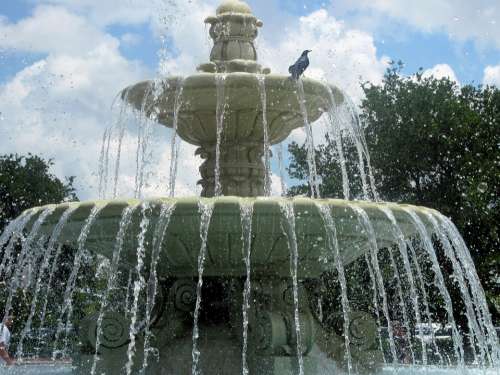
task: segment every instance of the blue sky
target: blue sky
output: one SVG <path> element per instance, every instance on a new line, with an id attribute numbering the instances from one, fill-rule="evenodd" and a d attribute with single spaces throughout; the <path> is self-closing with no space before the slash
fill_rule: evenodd
<path id="1" fill-rule="evenodd" d="M 193 73 L 197 64 L 207 61 L 211 45 L 202 19 L 214 12 L 219 0 L 1 0 L 0 5 L 0 146 L 2 152 L 37 153 L 57 161 L 54 173 L 60 176 L 77 175 L 79 194 L 85 198 L 96 197 L 97 166 L 102 131 L 114 121 L 110 106 L 117 93 L 124 87 L 137 81 L 153 77 L 158 70 L 159 56 L 163 35 L 168 58 L 163 61 L 162 70 L 175 74 Z M 313 48 L 312 64 L 307 74 L 313 78 L 326 79 L 343 88 L 356 100 L 362 99 L 359 81 L 380 82 L 389 60 L 402 60 L 405 64 L 404 74 L 412 74 L 419 68 L 438 77 L 448 76 L 462 84 L 474 83 L 500 85 L 500 2 L 496 0 L 421 0 L 417 2 L 393 0 L 248 0 L 249 5 L 264 24 L 257 43 L 260 61 L 275 72 L 283 73 L 302 49 Z M 178 186 L 181 194 L 192 194 L 196 192 L 197 171 L 200 160 L 192 156 L 193 148 L 184 144 L 181 171 Z M 164 166 L 151 183 L 148 194 L 163 194 L 170 155 L 166 151 L 155 156 L 155 162 Z M 123 162 L 123 194 L 127 195 L 133 181 L 134 164 Z M 157 129 L 155 135 L 155 147 L 168 150 L 169 130 Z M 125 150 L 134 155 L 133 133 L 125 143 Z M 302 140 L 304 135 L 298 131 L 291 139 Z"/>

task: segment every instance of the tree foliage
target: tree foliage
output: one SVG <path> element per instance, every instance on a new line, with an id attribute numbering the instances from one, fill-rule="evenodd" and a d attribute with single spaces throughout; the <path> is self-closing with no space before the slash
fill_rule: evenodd
<path id="1" fill-rule="evenodd" d="M 499 205 L 500 189 L 500 92 L 499 88 L 468 85 L 462 86 L 446 78 L 440 79 L 424 76 L 421 71 L 410 77 L 401 76 L 401 64 L 393 64 L 386 73 L 382 83 L 377 85 L 367 83 L 363 85 L 365 97 L 360 108 L 378 192 L 382 200 L 407 203 L 435 208 L 452 219 L 464 237 L 474 258 L 482 283 L 490 297 L 500 296 L 500 262 L 499 237 L 500 215 Z M 322 181 L 321 192 L 324 197 L 342 198 L 342 179 L 334 139 L 327 138 L 326 143 L 317 148 L 316 157 L 319 175 Z M 305 147 L 292 143 L 289 148 L 291 154 L 290 177 L 302 180 L 308 174 Z M 361 197 L 359 178 L 355 178 L 357 155 L 353 146 L 344 141 L 344 150 L 348 159 L 347 168 L 353 182 L 351 192 L 354 197 Z M 308 193 L 308 188 L 305 183 L 291 188 L 292 193 Z"/>
<path id="2" fill-rule="evenodd" d="M 70 177 L 63 181 L 50 173 L 50 169 L 54 164 L 52 160 L 46 160 L 35 155 L 19 156 L 21 155 L 0 155 L 0 232 L 9 221 L 16 217 L 23 211 L 31 207 L 54 203 L 59 203 L 71 200 L 77 200 L 73 183 L 75 177 Z"/>

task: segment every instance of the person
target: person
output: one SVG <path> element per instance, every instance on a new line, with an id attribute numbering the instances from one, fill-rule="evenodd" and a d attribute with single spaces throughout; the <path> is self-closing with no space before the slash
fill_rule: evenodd
<path id="1" fill-rule="evenodd" d="M 8 350 L 11 334 L 9 328 L 11 328 L 13 324 L 13 316 L 9 316 L 4 319 L 3 324 L 0 324 L 0 365 L 13 365 L 15 362 L 13 358 L 9 355 Z"/>

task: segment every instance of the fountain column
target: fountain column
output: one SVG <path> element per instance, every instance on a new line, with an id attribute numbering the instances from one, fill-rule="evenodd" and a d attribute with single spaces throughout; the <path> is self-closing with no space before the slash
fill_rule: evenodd
<path id="1" fill-rule="evenodd" d="M 226 99 L 227 94 L 225 78 L 228 73 L 251 73 L 255 74 L 268 73 L 269 69 L 263 69 L 257 62 L 257 53 L 254 42 L 258 34 L 258 28 L 262 26 L 262 22 L 255 17 L 246 3 L 235 0 L 223 2 L 217 9 L 216 16 L 209 17 L 204 21 L 210 25 L 210 35 L 214 42 L 210 57 L 210 62 L 203 64 L 198 67 L 199 72 L 215 73 L 217 85 L 217 111 L 216 118 L 218 134 L 215 144 L 212 139 L 201 145 L 196 153 L 206 160 L 200 168 L 201 178 L 199 182 L 203 187 L 202 196 L 208 197 L 220 195 L 227 195 L 252 197 L 265 195 L 265 178 L 266 172 L 263 160 L 264 152 L 264 138 L 260 141 L 235 136 L 224 129 L 248 126 L 239 117 L 239 113 L 226 108 Z"/>

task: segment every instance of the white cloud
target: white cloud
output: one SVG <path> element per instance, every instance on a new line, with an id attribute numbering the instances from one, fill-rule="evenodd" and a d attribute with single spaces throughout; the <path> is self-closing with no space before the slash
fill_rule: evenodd
<path id="1" fill-rule="evenodd" d="M 346 91 L 351 96 L 358 100 L 363 96 L 360 83 L 366 81 L 380 83 L 389 60 L 387 57 L 378 58 L 376 49 L 372 36 L 365 32 L 347 27 L 343 22 L 336 19 L 325 10 L 319 10 L 299 19 L 298 25 L 289 25 L 278 45 L 269 45 L 266 40 L 259 42 L 262 47 L 262 63 L 269 65 L 274 72 L 288 74 L 287 69 L 298 57 L 305 48 L 313 51 L 310 55 L 311 65 L 306 75 L 317 79 L 330 81 Z"/>
<path id="2" fill-rule="evenodd" d="M 432 76 L 437 79 L 446 78 L 450 79 L 452 81 L 459 82 L 453 69 L 447 64 L 438 64 L 433 67 L 424 71 L 423 76 L 424 78 Z"/>
<path id="3" fill-rule="evenodd" d="M 410 25 L 425 32 L 445 32 L 453 39 L 460 41 L 472 40 L 482 47 L 490 45 L 500 48 L 500 2 L 493 0 L 426 0 L 412 1 L 390 0 L 340 0 L 335 3 L 335 8 L 344 11 L 356 11 L 371 18 L 371 25 L 378 28 L 384 28 L 388 22 L 387 16 Z"/>
<path id="4" fill-rule="evenodd" d="M 175 50 L 175 57 L 167 60 L 164 68 L 174 74 L 191 74 L 197 65 L 208 61 L 211 46 L 204 20 L 207 15 L 213 14 L 218 1 L 214 0 L 175 1 L 176 16 L 171 9 L 163 14 L 167 19 L 162 27 L 161 18 L 154 10 L 162 0 L 156 0 L 150 10 L 138 9 L 138 0 L 129 0 L 128 4 L 117 0 L 46 0 L 34 10 L 33 15 L 14 24 L 3 18 L 0 22 L 0 42 L 0 48 L 7 48 L 19 52 L 38 52 L 46 55 L 43 59 L 20 71 L 11 80 L 0 87 L 0 146 L 3 152 L 34 153 L 56 160 L 55 172 L 59 176 L 77 175 L 78 193 L 84 199 L 97 197 L 97 168 L 101 145 L 102 133 L 112 120 L 110 106 L 116 95 L 122 88 L 153 75 L 138 63 L 127 60 L 119 51 L 120 43 L 134 43 L 134 37 L 123 34 L 120 40 L 109 34 L 107 27 L 114 24 L 135 24 L 149 22 L 155 34 L 167 33 L 170 53 Z M 289 22 L 286 32 L 279 34 L 272 32 L 283 19 L 262 29 L 258 43 L 261 64 L 268 65 L 277 73 L 287 74 L 287 68 L 305 47 L 313 49 L 311 69 L 306 74 L 312 77 L 330 80 L 358 99 L 362 96 L 359 81 L 380 82 L 388 59 L 379 59 L 371 36 L 364 32 L 350 28 L 323 10 Z M 165 195 L 170 161 L 169 146 L 169 132 L 157 125 L 151 147 L 154 153 L 147 170 L 152 176 L 144 190 L 146 195 Z M 176 195 L 191 195 L 197 192 L 198 169 L 201 160 L 194 156 L 194 146 L 182 143 Z M 124 141 L 119 195 L 131 196 L 134 189 L 136 138 L 135 128 L 131 126 Z M 318 126 L 313 130 L 320 139 L 324 130 Z M 280 181 L 273 176 L 273 190 L 277 190 Z M 300 129 L 295 133 L 298 139 L 303 136 Z M 172 18 L 183 21 L 169 23 Z"/>
<path id="5" fill-rule="evenodd" d="M 484 74 L 483 83 L 486 85 L 494 85 L 500 87 L 500 65 L 495 65 L 497 66 L 487 66 L 484 70 Z"/>
<path id="6" fill-rule="evenodd" d="M 83 18 L 70 12 L 63 8 L 51 6 L 41 6 L 34 9 L 33 15 L 14 24 L 8 23 L 5 19 L 0 21 L 0 48 L 7 49 L 14 49 L 18 51 L 41 53 L 45 54 L 52 53 L 78 55 L 83 55 L 95 49 L 96 45 L 105 45 L 109 48 L 118 47 L 119 41 L 90 24 Z"/>

